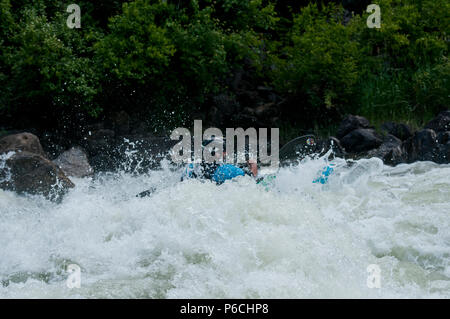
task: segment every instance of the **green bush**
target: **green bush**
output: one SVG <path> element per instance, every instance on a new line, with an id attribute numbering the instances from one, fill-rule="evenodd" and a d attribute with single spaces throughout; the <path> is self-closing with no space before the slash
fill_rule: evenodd
<path id="1" fill-rule="evenodd" d="M 225 83 L 233 69 L 241 67 L 245 58 L 250 58 L 256 67 L 261 66 L 260 60 L 262 37 L 248 25 L 268 30 L 275 20 L 272 6 L 262 6 L 261 1 L 250 1 L 244 5 L 233 6 L 233 1 L 204 2 L 190 1 L 181 4 L 175 1 L 159 2 L 161 1 L 137 0 L 124 4 L 122 13 L 112 18 L 109 25 L 109 33 L 95 45 L 96 56 L 103 69 L 102 74 L 110 78 L 103 82 L 103 87 L 117 88 L 119 81 L 129 87 L 128 91 L 121 89 L 122 95 L 129 96 L 136 88 L 147 93 L 139 97 L 139 101 L 131 99 L 132 104 L 140 103 L 150 105 L 148 112 L 161 123 L 161 116 L 167 124 L 166 114 L 182 113 L 181 103 L 186 114 L 200 107 L 209 95 L 218 93 L 227 89 Z M 218 17 L 232 12 L 234 16 L 233 27 L 221 21 Z M 141 110 L 147 106 L 141 105 Z M 244 10 L 251 9 L 250 13 Z"/>
<path id="2" fill-rule="evenodd" d="M 391 0 L 383 0 L 378 3 L 382 9 L 382 29 L 363 29 L 359 42 L 364 46 L 367 53 L 362 70 L 363 74 L 359 85 L 360 96 L 355 107 L 356 112 L 366 116 L 378 122 L 388 119 L 411 122 L 420 125 L 441 110 L 447 107 L 449 102 L 448 79 L 448 61 L 446 57 L 448 52 L 449 12 L 450 7 L 447 1 L 434 1 L 429 0 L 417 1 L 412 0 L 404 2 Z"/>
<path id="3" fill-rule="evenodd" d="M 82 32 L 78 30 L 69 30 L 66 25 L 66 17 L 59 13 L 50 21 L 33 8 L 27 7 L 22 10 L 19 18 L 11 22 L 11 31 L 7 38 L 8 44 L 4 49 L 1 56 L 3 73 L 7 75 L 7 79 L 3 82 L 3 88 L 8 94 L 9 99 L 3 102 L 1 108 L 8 109 L 10 113 L 19 114 L 26 111 L 30 118 L 38 119 L 49 118 L 56 119 L 64 114 L 74 114 L 78 112 L 86 112 L 95 116 L 101 109 L 93 103 L 98 90 L 98 73 L 89 56 L 93 42 L 97 39 L 97 34 L 87 28 Z"/>
<path id="4" fill-rule="evenodd" d="M 190 117 L 195 112 L 208 112 L 214 95 L 221 93 L 239 96 L 232 84 L 236 74 L 243 74 L 245 87 L 240 89 L 257 91 L 258 86 L 272 86 L 288 107 L 279 110 L 286 127 L 295 127 L 299 116 L 306 118 L 302 125 L 321 130 L 320 124 L 331 127 L 346 113 L 361 114 L 378 123 L 387 120 L 422 122 L 449 105 L 449 87 L 448 36 L 450 32 L 450 3 L 446 0 L 377 0 L 381 8 L 381 29 L 369 29 L 365 23 L 369 13 L 365 12 L 366 0 L 324 1 L 319 5 L 307 1 L 235 0 L 142 0 L 78 1 L 82 14 L 82 28 L 70 30 L 66 25 L 68 2 L 47 0 L 23 1 L 0 0 L 0 124 L 13 126 L 24 121 L 45 126 L 62 125 L 75 119 L 98 118 L 123 109 L 137 118 L 149 117 L 151 127 L 165 129 L 178 125 L 192 123 Z M 357 12 L 350 18 L 341 5 L 332 2 L 342 2 L 345 7 Z M 250 101 L 255 99 L 244 97 L 243 105 Z M 291 9 L 281 7 L 290 3 Z"/>
<path id="5" fill-rule="evenodd" d="M 332 5 L 326 6 L 320 11 L 316 4 L 312 4 L 303 9 L 300 14 L 294 16 L 294 25 L 292 29 L 290 39 L 292 44 L 284 48 L 287 58 L 279 61 L 279 71 L 274 73 L 274 82 L 280 91 L 303 97 L 307 101 L 303 101 L 316 112 L 320 112 L 325 109 L 336 108 L 341 111 L 345 110 L 347 105 L 355 95 L 355 87 L 360 75 L 360 65 L 362 57 L 361 47 L 352 33 L 356 26 L 344 26 L 341 22 L 343 12 L 342 8 Z"/>

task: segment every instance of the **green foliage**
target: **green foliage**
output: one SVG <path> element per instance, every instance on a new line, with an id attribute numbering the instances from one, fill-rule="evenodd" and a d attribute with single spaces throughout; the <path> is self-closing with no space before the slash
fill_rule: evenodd
<path id="1" fill-rule="evenodd" d="M 322 108 L 338 108 L 344 110 L 344 108 L 355 95 L 355 86 L 360 75 L 359 66 L 362 56 L 361 49 L 358 42 L 353 39 L 354 26 L 344 26 L 341 22 L 343 12 L 342 8 L 332 5 L 326 6 L 320 11 L 316 4 L 306 6 L 299 14 L 294 17 L 294 24 L 291 34 L 292 45 L 284 47 L 288 58 L 280 63 L 279 73 L 274 73 L 274 80 L 280 90 L 305 98 L 307 104 L 317 112 L 321 112 Z"/>
<path id="2" fill-rule="evenodd" d="M 429 0 L 404 2 L 391 0 L 383 0 L 378 3 L 382 9 L 382 26 L 380 30 L 364 29 L 358 36 L 368 55 L 362 69 L 364 74 L 360 82 L 360 98 L 354 108 L 360 113 L 378 122 L 387 119 L 403 120 L 418 123 L 422 123 L 441 110 L 447 108 L 449 103 L 448 66 L 448 47 L 449 17 L 450 7 L 447 1 L 434 1 Z"/>
<path id="3" fill-rule="evenodd" d="M 233 1 L 203 2 L 192 1 L 180 3 L 173 1 L 164 2 L 145 0 L 137 0 L 123 5 L 123 10 L 121 14 L 111 18 L 109 25 L 109 34 L 95 45 L 96 56 L 103 69 L 102 73 L 111 78 L 103 85 L 116 86 L 118 81 L 133 87 L 138 86 L 149 93 L 137 103 L 153 104 L 152 117 L 158 118 L 164 115 L 161 111 L 164 107 L 166 111 L 179 111 L 180 97 L 184 99 L 183 103 L 188 109 L 193 109 L 205 102 L 205 97 L 225 89 L 224 82 L 233 69 L 241 67 L 245 58 L 252 59 L 254 66 L 258 68 L 262 36 L 250 28 L 249 23 L 261 29 L 268 29 L 276 21 L 272 6 L 263 6 L 259 0 L 233 6 Z M 219 19 L 222 15 L 230 15 L 234 17 L 232 26 Z"/>
<path id="4" fill-rule="evenodd" d="M 276 87 L 282 92 L 296 96 L 310 109 L 319 114 L 331 109 L 340 113 L 358 113 L 364 115 L 377 122 L 390 119 L 411 121 L 415 118 L 426 118 L 447 107 L 449 102 L 448 75 L 448 63 L 449 5 L 448 1 L 440 0 L 407 1 L 381 0 L 377 2 L 381 8 L 381 29 L 370 29 L 365 25 L 369 12 L 354 16 L 345 26 L 342 7 L 331 4 L 319 7 L 315 4 L 311 4 L 302 9 L 300 13 L 294 16 L 293 25 L 283 49 L 284 55 L 277 62 L 278 69 L 272 75 Z"/>
<path id="5" fill-rule="evenodd" d="M 266 0 L 137 0 L 133 1 L 115 0 L 96 2 L 81 0 L 82 28 L 70 30 L 66 25 L 68 2 L 47 0 L 0 0 L 0 114 L 3 125 L 13 119 L 42 121 L 49 125 L 63 118 L 67 119 L 104 116 L 121 109 L 140 116 L 151 116 L 152 126 L 162 128 L 190 122 L 189 116 L 195 111 L 208 111 L 210 98 L 217 93 L 236 94 L 230 86 L 236 74 L 242 71 L 255 88 L 260 85 L 274 87 L 284 100 L 296 101 L 285 117 L 287 127 L 295 127 L 295 112 L 307 117 L 310 129 L 331 114 L 336 121 L 343 113 L 358 113 L 378 122 L 389 119 L 419 122 L 449 105 L 449 86 L 448 36 L 450 32 L 450 3 L 446 0 L 377 0 L 381 8 L 381 29 L 369 29 L 366 25 L 366 1 L 346 0 L 341 2 L 356 13 L 352 17 L 335 1 L 324 1 L 319 5 L 305 1 L 298 2 Z M 281 8 L 289 2 L 293 9 Z"/>
<path id="6" fill-rule="evenodd" d="M 123 7 L 123 13 L 112 18 L 109 25 L 111 33 L 95 45 L 96 52 L 103 62 L 103 67 L 120 80 L 135 80 L 142 82 L 162 75 L 167 69 L 171 57 L 176 50 L 171 42 L 167 37 L 167 32 L 165 28 L 165 21 L 161 21 L 159 26 L 155 20 L 164 16 L 165 11 L 167 11 L 167 5 L 161 4 L 156 4 L 150 5 L 147 1 L 139 0 L 131 3 L 125 3 Z"/>
<path id="7" fill-rule="evenodd" d="M 8 44 L 2 52 L 1 58 L 3 74 L 0 79 L 5 78 L 2 86 L 9 99 L 2 100 L 0 108 L 7 109 L 9 113 L 16 115 L 25 112 L 33 119 L 57 118 L 79 112 L 85 112 L 95 116 L 101 110 L 94 102 L 95 96 L 98 92 L 98 74 L 89 56 L 92 45 L 98 35 L 95 31 L 86 28 L 83 32 L 76 30 L 70 32 L 66 25 L 66 17 L 60 13 L 55 14 L 54 18 L 50 21 L 36 9 L 26 5 L 15 20 L 10 16 L 11 29 L 16 30 L 7 37 Z"/>

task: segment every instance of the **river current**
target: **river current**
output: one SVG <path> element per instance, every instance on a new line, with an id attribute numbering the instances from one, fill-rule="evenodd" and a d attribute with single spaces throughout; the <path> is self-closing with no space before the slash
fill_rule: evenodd
<path id="1" fill-rule="evenodd" d="M 424 162 L 388 167 L 376 158 L 359 160 L 349 167 L 341 161 L 326 185 L 311 183 L 324 164 L 323 159 L 309 160 L 298 166 L 282 168 L 270 188 L 257 185 L 251 177 L 241 177 L 221 185 L 195 180 L 179 182 L 181 169 L 172 169 L 166 165 L 143 175 L 125 171 L 97 175 L 93 178 L 73 179 L 76 187 L 70 191 L 61 204 L 52 203 L 38 196 L 19 196 L 12 192 L 0 190 L 0 298 L 412 298 L 450 298 L 450 166 Z M 71 264 L 80 266 L 80 288 L 69 288 L 67 267 Z M 155 186 L 156 190 L 150 197 L 139 198 L 134 195 Z M 368 281 L 375 275 L 379 277 L 376 287 Z M 374 267 L 380 271 L 375 274 L 370 270 Z"/>

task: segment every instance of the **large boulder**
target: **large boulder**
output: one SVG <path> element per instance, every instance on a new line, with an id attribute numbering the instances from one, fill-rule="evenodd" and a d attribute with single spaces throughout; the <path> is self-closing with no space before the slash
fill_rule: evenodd
<path id="1" fill-rule="evenodd" d="M 403 151 L 401 147 L 403 142 L 398 138 L 390 134 L 389 134 L 384 137 L 383 142 L 377 149 L 372 150 L 367 153 L 367 157 L 376 157 L 382 159 L 385 164 L 392 165 L 396 165 L 404 161 L 404 156 Z"/>
<path id="2" fill-rule="evenodd" d="M 118 139 L 115 149 L 115 157 L 117 165 L 116 168 L 127 171 L 138 173 L 148 172 L 148 170 L 157 168 L 160 166 L 162 159 L 171 159 L 169 153 L 173 146 L 179 142 L 178 140 L 172 140 L 168 137 L 146 136 L 137 135 L 139 136 L 127 136 Z"/>
<path id="3" fill-rule="evenodd" d="M 450 131 L 450 110 L 448 110 L 442 112 L 428 123 L 425 127 L 427 129 L 431 129 L 435 131 L 436 132 L 441 132 Z"/>
<path id="4" fill-rule="evenodd" d="M 56 159 L 53 162 L 60 167 L 67 176 L 79 177 L 83 177 L 90 176 L 95 172 L 90 165 L 87 157 L 84 151 L 79 147 L 72 147 L 72 148 L 64 152 Z"/>
<path id="5" fill-rule="evenodd" d="M 447 144 L 450 140 L 450 131 L 446 131 L 448 132 L 441 132 L 438 134 L 437 135 L 437 139 L 439 144 Z"/>
<path id="6" fill-rule="evenodd" d="M 438 145 L 436 151 L 436 155 L 434 161 L 437 163 L 442 164 L 446 164 L 450 163 L 450 141 L 445 144 Z"/>
<path id="7" fill-rule="evenodd" d="M 9 135 L 4 137 L 0 139 L 0 154 L 10 152 L 8 151 L 20 152 L 25 151 L 23 152 L 28 152 L 38 154 L 45 157 L 46 155 L 37 136 L 33 134 L 24 132 L 26 133 L 21 133 Z"/>
<path id="8" fill-rule="evenodd" d="M 25 193 L 43 195 L 48 199 L 58 202 L 60 202 L 69 189 L 75 185 L 69 180 L 58 166 L 42 156 L 38 154 L 22 151 L 24 152 L 18 152 L 6 158 L 2 166 L 3 167 L 0 180 L 0 188 L 13 191 L 21 194 Z"/>
<path id="9" fill-rule="evenodd" d="M 329 156 L 332 158 L 337 157 L 341 157 L 342 159 L 345 155 L 345 151 L 340 142 L 336 137 L 331 136 L 327 139 L 319 140 L 317 144 L 317 151 L 320 155 L 321 156 L 325 155 L 330 149 L 332 150 L 332 154 Z"/>
<path id="10" fill-rule="evenodd" d="M 385 131 L 389 134 L 394 136 L 403 141 L 409 138 L 413 135 L 411 128 L 407 125 L 402 123 L 387 122 L 382 124 L 381 129 Z"/>
<path id="11" fill-rule="evenodd" d="M 87 135 L 83 138 L 82 142 L 82 146 L 86 151 L 88 155 L 90 165 L 96 170 L 113 170 L 116 165 L 116 158 L 115 150 L 116 144 L 115 135 L 114 131 L 107 129 L 95 129 L 97 130 L 88 131 Z"/>
<path id="12" fill-rule="evenodd" d="M 417 161 L 434 161 L 436 158 L 438 143 L 437 136 L 434 130 L 430 129 L 424 129 L 416 132 L 412 137 L 407 140 L 402 144 L 402 148 L 407 155 L 407 162 L 410 163 Z"/>
<path id="13" fill-rule="evenodd" d="M 168 154 L 170 150 L 178 141 L 173 141 L 166 137 L 158 137 L 148 134 L 142 135 L 142 134 L 118 136 L 112 130 L 104 129 L 97 129 L 99 130 L 90 131 L 87 136 L 83 139 L 81 146 L 86 150 L 90 164 L 95 171 L 113 171 L 120 170 L 145 172 L 149 169 L 158 167 L 162 159 L 169 158 Z"/>
<path id="14" fill-rule="evenodd" d="M 338 129 L 336 136 L 338 139 L 342 139 L 344 137 L 349 133 L 357 129 L 364 128 L 371 128 L 369 121 L 365 118 L 361 116 L 349 115 L 344 118 L 344 119 L 341 123 Z"/>
<path id="15" fill-rule="evenodd" d="M 350 132 L 346 135 L 340 140 L 342 145 L 347 152 L 354 153 L 358 153 L 368 151 L 374 149 L 378 147 L 382 144 L 382 140 L 376 133 L 373 129 L 366 129 L 360 128 Z"/>

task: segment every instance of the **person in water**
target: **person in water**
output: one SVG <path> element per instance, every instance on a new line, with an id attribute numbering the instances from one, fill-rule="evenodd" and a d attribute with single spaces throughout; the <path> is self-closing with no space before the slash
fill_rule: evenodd
<path id="1" fill-rule="evenodd" d="M 205 179 L 213 181 L 218 185 L 223 184 L 226 180 L 230 180 L 236 177 L 248 175 L 256 178 L 258 175 L 258 170 L 257 161 L 253 159 L 249 159 L 247 162 L 247 166 L 241 167 L 231 164 L 213 162 L 215 163 L 208 163 L 203 161 L 199 164 L 192 164 L 187 165 L 181 177 L 181 181 L 192 178 Z M 138 194 L 135 197 L 147 197 L 152 195 L 156 190 L 155 186 Z M 203 147 L 205 147 L 210 143 L 218 139 L 217 137 L 216 139 L 209 140 L 203 143 Z M 220 139 L 224 146 L 225 144 L 225 139 Z M 225 150 L 223 153 L 223 158 L 227 157 Z"/>
<path id="2" fill-rule="evenodd" d="M 236 177 L 248 175 L 256 178 L 258 174 L 258 170 L 257 161 L 253 159 L 249 159 L 247 162 L 247 166 L 241 167 L 231 164 L 220 162 L 207 163 L 203 160 L 200 164 L 189 164 L 184 171 L 181 180 L 192 178 L 197 178 L 210 180 L 215 182 L 219 185 L 228 180 L 230 180 Z M 203 147 L 205 147 L 213 141 L 220 140 L 225 146 L 225 140 L 216 138 L 215 139 L 209 140 L 203 143 Z M 225 150 L 223 153 L 223 158 L 227 157 Z"/>

